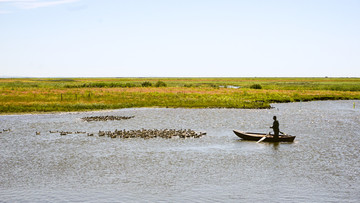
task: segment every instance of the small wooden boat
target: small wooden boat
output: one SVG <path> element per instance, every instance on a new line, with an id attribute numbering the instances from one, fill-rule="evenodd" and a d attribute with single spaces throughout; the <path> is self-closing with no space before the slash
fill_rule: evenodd
<path id="1" fill-rule="evenodd" d="M 257 141 L 266 136 L 266 138 L 262 141 L 265 142 L 293 142 L 296 136 L 286 135 L 279 135 L 279 138 L 277 139 L 274 138 L 272 134 L 258 133 L 246 132 L 235 130 L 232 131 L 239 137 L 245 140 L 248 140 Z"/>

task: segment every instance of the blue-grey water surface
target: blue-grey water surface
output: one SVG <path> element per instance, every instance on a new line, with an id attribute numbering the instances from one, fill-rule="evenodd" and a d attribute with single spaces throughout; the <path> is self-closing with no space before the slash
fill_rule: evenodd
<path id="1" fill-rule="evenodd" d="M 0 202 L 162 202 L 326 202 L 360 202 L 360 101 L 321 101 L 280 104 L 273 104 L 274 109 L 258 110 L 230 109 L 189 109 L 143 108 L 77 113 L 65 113 L 30 115 L 0 115 L 0 129 L 11 129 L 11 132 L 0 133 Z M 192 129 L 198 131 L 206 131 L 208 134 L 198 139 L 144 139 L 140 138 L 128 139 L 102 137 L 96 136 L 99 130 L 142 129 Z M 258 132 L 269 132 L 273 114 L 278 117 L 281 131 L 297 136 L 294 143 L 283 143 L 277 144 L 242 141 L 231 131 L 235 129 Z M 100 122 L 85 122 L 80 119 L 86 116 L 99 116 L 101 115 L 136 116 L 128 120 Z M 82 134 L 70 134 L 62 137 L 59 133 L 48 133 L 55 130 L 62 131 L 85 131 L 96 135 L 92 137 Z M 42 134 L 36 135 L 36 130 Z"/>

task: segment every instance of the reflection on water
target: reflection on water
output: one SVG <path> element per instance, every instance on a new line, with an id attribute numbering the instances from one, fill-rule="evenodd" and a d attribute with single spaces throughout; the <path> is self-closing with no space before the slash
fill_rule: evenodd
<path id="1" fill-rule="evenodd" d="M 139 201 L 176 201 L 201 202 L 212 201 L 229 202 L 249 201 L 262 202 L 267 201 L 282 202 L 286 201 L 305 202 L 357 202 L 360 198 L 360 160 L 359 156 L 360 108 L 353 108 L 353 102 L 360 106 L 359 101 L 323 101 L 304 103 L 274 104 L 275 109 L 263 110 L 220 109 L 156 109 L 147 108 L 94 112 L 33 115 L 18 115 L 0 116 L 0 129 L 11 128 L 11 132 L 0 133 L 0 200 L 8 202 L 21 201 L 53 201 L 57 202 L 70 201 L 116 202 Z M 199 139 L 117 139 L 95 136 L 99 130 L 142 129 L 193 129 L 197 131 L 206 131 L 207 135 Z M 260 143 L 240 140 L 231 130 L 236 129 L 247 131 L 269 132 L 273 114 L 278 116 L 281 131 L 297 136 L 294 143 Z M 100 122 L 85 122 L 80 118 L 88 116 L 105 116 L 103 115 L 136 116 L 128 120 Z M 64 131 L 84 131 L 96 134 L 92 138 L 84 134 L 71 134 L 64 136 L 48 133 L 53 130 Z M 42 134 L 36 135 L 36 130 Z"/>

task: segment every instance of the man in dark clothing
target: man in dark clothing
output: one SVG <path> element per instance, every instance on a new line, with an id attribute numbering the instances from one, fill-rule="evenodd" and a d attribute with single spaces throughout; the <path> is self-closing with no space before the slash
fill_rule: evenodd
<path id="1" fill-rule="evenodd" d="M 276 116 L 273 116 L 273 121 L 274 119 L 273 126 L 269 127 L 273 129 L 274 133 L 274 138 L 277 139 L 279 138 L 279 122 L 275 119 L 277 119 Z"/>

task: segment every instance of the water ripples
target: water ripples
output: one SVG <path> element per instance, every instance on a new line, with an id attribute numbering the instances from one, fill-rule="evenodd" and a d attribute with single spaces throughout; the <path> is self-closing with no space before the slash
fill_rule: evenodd
<path id="1" fill-rule="evenodd" d="M 354 101 L 323 101 L 317 102 L 282 104 L 274 104 L 275 108 L 262 110 L 222 109 L 125 109 L 110 111 L 32 115 L 22 115 L 0 116 L 0 129 L 12 128 L 12 132 L 0 134 L 0 197 L 2 201 L 9 202 L 19 201 L 24 202 L 44 201 L 59 202 L 67 201 L 96 202 L 162 202 L 240 202 L 244 201 L 263 202 L 315 202 L 342 201 L 355 202 L 360 199 L 358 191 L 360 187 L 360 159 L 359 154 L 360 110 L 351 108 Z M 84 131 L 96 134 L 99 131 L 114 131 L 118 129 L 135 130 L 142 129 L 193 129 L 197 131 L 206 131 L 208 134 L 198 139 L 143 139 L 139 138 L 127 139 L 113 139 L 83 134 L 71 134 L 64 136 L 49 133 L 50 130 L 67 131 Z M 294 143 L 258 143 L 240 140 L 232 133 L 233 129 L 264 132 L 270 131 L 272 115 L 277 115 L 280 121 L 280 130 L 297 136 Z M 80 118 L 105 115 L 124 116 L 135 116 L 131 119 L 100 122 L 85 122 Z M 36 135 L 36 130 L 42 134 Z"/>

